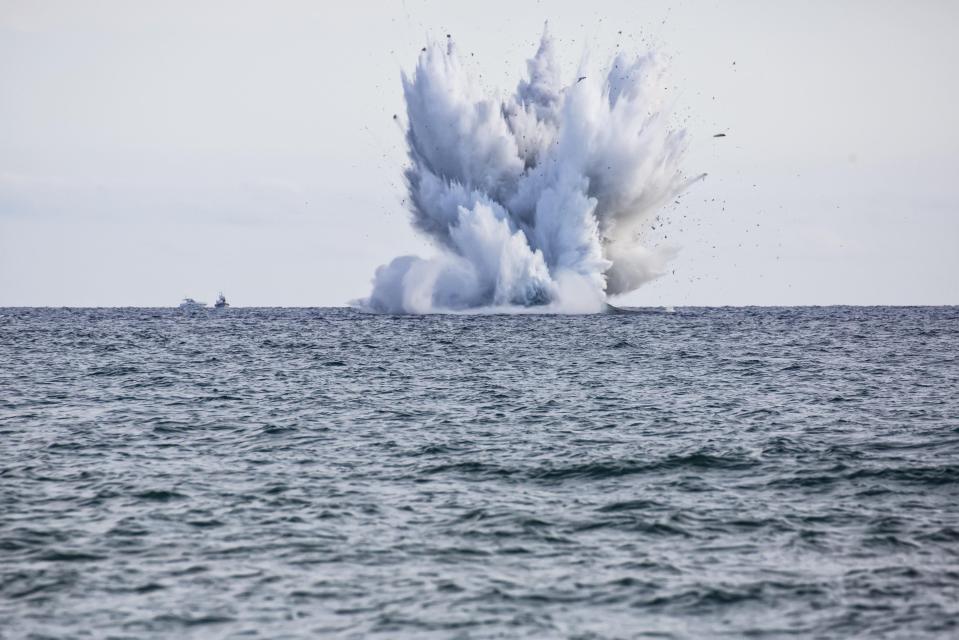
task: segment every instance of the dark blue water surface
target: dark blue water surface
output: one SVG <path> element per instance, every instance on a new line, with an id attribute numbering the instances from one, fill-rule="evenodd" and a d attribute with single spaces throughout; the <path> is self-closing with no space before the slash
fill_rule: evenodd
<path id="1" fill-rule="evenodd" d="M 959 631 L 959 308 L 906 308 L 685 309 L 590 316 L 375 316 L 342 309 L 233 309 L 189 314 L 171 310 L 0 310 L 0 637 L 370 637 L 479 638 L 780 637 L 957 637 Z"/>

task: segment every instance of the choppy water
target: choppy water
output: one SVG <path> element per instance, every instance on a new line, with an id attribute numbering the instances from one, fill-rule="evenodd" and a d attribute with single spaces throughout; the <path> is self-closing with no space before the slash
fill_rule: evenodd
<path id="1" fill-rule="evenodd" d="M 655 637 L 780 636 L 955 637 L 959 625 L 959 308 L 703 309 L 577 317 L 383 317 L 342 310 L 242 310 L 190 314 L 161 310 L 0 310 L 0 637 L 508 637 Z"/>

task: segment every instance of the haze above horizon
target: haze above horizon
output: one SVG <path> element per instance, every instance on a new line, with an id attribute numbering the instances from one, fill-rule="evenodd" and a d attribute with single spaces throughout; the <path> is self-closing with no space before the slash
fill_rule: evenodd
<path id="1" fill-rule="evenodd" d="M 573 76 L 583 55 L 656 48 L 670 58 L 677 111 L 693 139 L 684 165 L 689 173 L 709 173 L 675 208 L 665 209 L 666 235 L 681 248 L 666 276 L 612 302 L 619 306 L 959 304 L 959 185 L 959 129 L 954 116 L 959 90 L 959 43 L 953 33 L 959 6 L 945 1 L 906 5 L 864 2 L 786 7 L 754 2 L 709 6 L 678 2 L 509 3 L 495 0 L 473 8 L 426 0 L 398 3 L 351 2 L 332 13 L 308 1 L 246 4 L 169 2 L 149 7 L 114 1 L 84 3 L 0 1 L 0 306 L 175 306 L 185 295 L 210 302 L 219 289 L 237 306 L 340 306 L 368 294 L 374 269 L 399 254 L 431 255 L 431 246 L 409 226 L 402 180 L 406 145 L 391 116 L 404 110 L 399 72 L 412 69 L 421 46 L 450 32 L 489 88 L 505 94 L 513 90 L 547 19 L 568 77 Z"/>

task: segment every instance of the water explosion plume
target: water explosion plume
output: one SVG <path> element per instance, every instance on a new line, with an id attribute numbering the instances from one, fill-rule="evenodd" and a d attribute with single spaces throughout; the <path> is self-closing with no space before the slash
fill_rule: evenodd
<path id="1" fill-rule="evenodd" d="M 437 242 L 440 255 L 427 259 L 404 255 L 377 269 L 371 296 L 360 305 L 383 313 L 423 313 L 487 308 L 532 307 L 561 312 L 592 312 L 604 310 L 606 296 L 629 292 L 661 274 L 674 249 L 645 247 L 640 237 L 664 202 L 678 195 L 689 182 L 678 168 L 687 145 L 685 131 L 669 127 L 670 109 L 663 60 L 653 52 L 630 59 L 618 54 L 600 76 L 584 74 L 564 84 L 556 61 L 553 40 L 545 32 L 535 56 L 527 62 L 528 75 L 505 102 L 489 98 L 462 64 L 452 39 L 425 47 L 413 74 L 402 78 L 408 121 L 406 136 L 410 163 L 406 175 L 413 226 Z"/>

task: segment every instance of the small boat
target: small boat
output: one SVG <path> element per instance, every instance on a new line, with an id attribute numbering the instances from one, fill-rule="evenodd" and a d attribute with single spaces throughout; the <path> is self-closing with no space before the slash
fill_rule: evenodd
<path id="1" fill-rule="evenodd" d="M 226 299 L 222 292 L 220 292 L 214 306 L 217 310 L 218 309 L 226 308 L 230 306 L 226 300 Z"/>
<path id="2" fill-rule="evenodd" d="M 191 298 L 184 298 L 180 304 L 178 309 L 191 311 L 194 310 L 201 310 L 207 307 L 206 303 L 199 302 Z"/>

